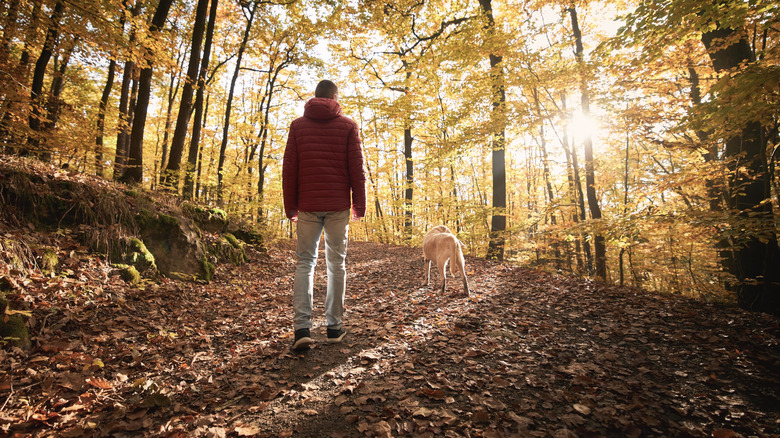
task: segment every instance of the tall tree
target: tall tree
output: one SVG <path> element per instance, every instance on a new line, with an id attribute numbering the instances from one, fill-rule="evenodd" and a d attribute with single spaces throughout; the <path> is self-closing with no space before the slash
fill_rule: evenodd
<path id="1" fill-rule="evenodd" d="M 760 232 L 745 237 L 744 242 L 736 243 L 729 265 L 731 272 L 737 279 L 737 283 L 730 285 L 736 294 L 741 306 L 746 309 L 780 313 L 780 251 L 775 231 L 775 211 L 771 200 L 769 161 L 767 154 L 767 141 L 761 121 L 748 118 L 740 121 L 740 131 L 725 141 L 725 157 L 731 171 L 728 183 L 731 195 L 729 206 L 736 211 L 737 219 L 750 221 L 756 219 L 763 225 L 759 227 Z M 728 91 L 730 81 L 744 71 L 745 66 L 756 61 L 747 39 L 743 21 L 735 22 L 734 16 L 710 16 L 708 30 L 702 33 L 701 40 L 706 48 L 715 71 L 723 76 L 724 92 Z"/>
<path id="2" fill-rule="evenodd" d="M 190 116 L 192 112 L 192 99 L 193 89 L 197 81 L 201 58 L 201 48 L 206 25 L 209 0 L 198 0 L 191 44 L 189 64 L 184 82 L 176 125 L 171 143 L 170 156 L 163 175 L 163 185 L 178 192 L 179 171 L 181 164 L 186 136 L 188 131 Z"/>
<path id="3" fill-rule="evenodd" d="M 219 154 L 217 173 L 218 184 L 217 189 L 218 203 L 223 204 L 224 178 L 224 166 L 229 138 L 230 120 L 236 83 L 240 73 L 242 59 L 247 47 L 252 26 L 258 6 L 258 2 L 253 2 L 248 11 L 247 22 L 236 58 L 236 65 L 232 76 L 225 109 L 222 138 Z"/>
<path id="4" fill-rule="evenodd" d="M 124 62 L 118 109 L 118 130 L 115 148 L 115 154 L 113 176 L 114 180 L 119 180 L 122 176 L 125 170 L 129 146 L 129 141 L 132 128 L 132 122 L 134 114 L 134 109 L 135 97 L 137 94 L 137 82 L 135 79 L 137 71 L 136 63 L 133 61 L 133 57 L 128 54 L 127 58 Z M 137 17 L 141 11 L 141 4 L 140 0 L 136 0 L 135 4 L 130 11 L 133 18 Z M 128 39 L 130 47 L 135 44 L 137 36 L 134 28 L 131 24 Z M 125 0 L 126 7 L 132 0 Z"/>
<path id="5" fill-rule="evenodd" d="M 203 56 L 201 60 L 201 65 L 199 70 L 196 95 L 194 106 L 193 127 L 188 152 L 188 164 L 185 174 L 185 180 L 183 192 L 184 198 L 188 200 L 192 199 L 194 195 L 195 183 L 195 171 L 198 161 L 198 154 L 200 147 L 200 141 L 202 126 L 204 115 L 204 99 L 212 45 L 218 7 L 218 0 L 212 0 L 210 9 L 203 50 Z"/>
<path id="6" fill-rule="evenodd" d="M 132 184 L 140 184 L 143 177 L 143 140 L 148 107 L 150 98 L 153 67 L 150 51 L 147 47 L 147 65 L 140 71 L 138 83 L 138 96 L 136 101 L 129 145 L 127 165 L 121 179 L 124 182 Z M 163 27 L 173 0 L 160 0 L 151 22 L 150 32 L 154 35 Z"/>
<path id="7" fill-rule="evenodd" d="M 575 56 L 579 67 L 582 115 L 586 120 L 590 118 L 590 94 L 588 88 L 582 37 L 577 17 L 576 9 L 573 5 L 569 10 L 576 47 Z M 601 220 L 602 214 L 596 193 L 595 180 L 595 172 L 592 137 L 592 133 L 588 132 L 583 139 L 586 177 L 586 188 L 587 200 L 592 220 Z M 607 280 L 606 253 L 605 239 L 601 231 L 597 230 L 594 234 L 595 276 L 603 280 Z"/>
<path id="8" fill-rule="evenodd" d="M 769 2 L 673 0 L 662 7 L 642 7 L 626 16 L 626 24 L 618 35 L 617 44 L 641 47 L 640 60 L 644 63 L 666 58 L 669 46 L 696 39 L 701 41 L 702 56 L 696 67 L 704 69 L 707 62 L 711 66 L 715 80 L 698 82 L 698 73 L 691 74 L 689 58 L 679 61 L 677 67 L 680 72 L 688 72 L 691 77 L 692 89 L 689 97 L 693 100 L 686 128 L 699 135 L 699 141 L 688 144 L 671 144 L 679 147 L 690 146 L 701 153 L 703 162 L 711 164 L 718 159 L 727 173 L 721 194 L 712 189 L 717 185 L 708 182 L 701 191 L 710 194 L 709 207 L 713 212 L 712 227 L 720 231 L 714 247 L 718 254 L 731 252 L 724 262 L 725 268 L 735 279 L 725 283 L 743 308 L 780 314 L 780 256 L 777 243 L 776 217 L 770 191 L 771 169 L 767 140 L 778 136 L 777 94 L 766 92 L 765 84 L 777 82 L 776 29 L 777 15 Z M 697 94 L 699 85 L 710 87 L 701 89 L 707 96 L 701 100 Z M 712 175 L 704 175 L 706 182 Z"/>
<path id="9" fill-rule="evenodd" d="M 64 88 L 64 77 L 73 52 L 78 42 L 78 39 L 73 39 L 64 49 L 63 57 L 60 59 L 55 58 L 54 65 L 54 71 L 51 83 L 49 89 L 48 98 L 45 107 L 46 118 L 41 125 L 42 131 L 49 133 L 54 130 L 61 114 L 62 106 L 62 92 Z M 42 161 L 51 161 L 52 145 L 47 145 L 41 156 Z"/>
<path id="10" fill-rule="evenodd" d="M 22 154 L 37 153 L 37 149 L 40 141 L 40 131 L 43 126 L 43 120 L 47 117 L 44 113 L 44 102 L 42 94 L 46 70 L 56 45 L 58 37 L 60 33 L 59 27 L 65 5 L 63 0 L 57 0 L 51 16 L 50 23 L 41 52 L 36 62 L 30 92 L 30 97 L 32 108 L 31 114 L 29 118 L 29 126 L 33 133 L 28 140 L 28 145 L 22 150 Z"/>
<path id="11" fill-rule="evenodd" d="M 490 47 L 491 51 L 489 55 L 490 69 L 492 113 L 491 118 L 491 146 L 492 152 L 491 156 L 493 187 L 490 235 L 487 258 L 493 260 L 503 260 L 504 256 L 506 221 L 506 174 L 505 155 L 506 135 L 506 97 L 503 60 L 503 56 L 495 51 L 495 47 Z M 482 11 L 486 19 L 485 31 L 487 35 L 487 40 L 494 43 L 498 35 L 494 18 L 491 0 L 479 0 Z"/>
<path id="12" fill-rule="evenodd" d="M 114 81 L 115 74 L 116 60 L 112 58 L 109 62 L 106 83 L 102 92 L 98 110 L 98 116 L 96 128 L 97 131 L 95 141 L 95 171 L 98 176 L 103 176 L 104 168 L 104 138 L 105 118 L 107 107 Z"/>

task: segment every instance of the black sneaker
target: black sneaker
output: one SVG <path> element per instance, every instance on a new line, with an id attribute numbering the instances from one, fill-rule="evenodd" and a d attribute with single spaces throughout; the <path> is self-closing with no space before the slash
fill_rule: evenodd
<path id="1" fill-rule="evenodd" d="M 294 343 L 292 347 L 293 350 L 303 350 L 309 347 L 309 346 L 313 341 L 310 335 L 310 329 L 306 328 L 295 330 L 295 338 Z"/>
<path id="2" fill-rule="evenodd" d="M 329 343 L 340 343 L 346 334 L 346 331 L 343 327 L 338 329 L 333 329 L 327 328 L 327 339 Z"/>

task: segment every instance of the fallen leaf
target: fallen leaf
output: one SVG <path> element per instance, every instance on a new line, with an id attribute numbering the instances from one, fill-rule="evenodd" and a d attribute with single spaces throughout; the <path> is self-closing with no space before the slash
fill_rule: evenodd
<path id="1" fill-rule="evenodd" d="M 252 426 L 240 426 L 235 428 L 235 432 L 236 432 L 238 436 L 252 436 L 260 434 L 261 430 L 256 427 Z"/>
<path id="2" fill-rule="evenodd" d="M 112 384 L 105 379 L 101 377 L 93 377 L 86 380 L 86 381 L 89 385 L 102 389 L 107 390 L 113 388 Z"/>
<path id="3" fill-rule="evenodd" d="M 573 407 L 576 411 L 584 415 L 588 415 L 591 413 L 591 409 L 587 406 L 582 404 L 574 404 Z"/>

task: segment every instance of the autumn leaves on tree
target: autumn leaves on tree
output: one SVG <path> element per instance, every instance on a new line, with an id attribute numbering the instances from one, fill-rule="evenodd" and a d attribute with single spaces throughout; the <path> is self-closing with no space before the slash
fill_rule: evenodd
<path id="1" fill-rule="evenodd" d="M 352 238 L 416 246 L 430 226 L 444 223 L 457 232 L 471 254 L 653 289 L 737 301 L 742 307 L 776 312 L 780 305 L 780 256 L 777 243 L 774 163 L 778 132 L 778 20 L 770 1 L 603 2 L 402 1 L 389 3 L 183 0 L 140 2 L 132 0 L 10 0 L 0 5 L 0 140 L 3 153 L 28 156 L 224 208 L 262 225 L 269 237 L 290 235 L 292 225 L 283 218 L 279 172 L 286 130 L 319 78 L 328 77 L 340 84 L 343 111 L 360 122 L 373 203 L 365 220 L 353 227 Z"/>

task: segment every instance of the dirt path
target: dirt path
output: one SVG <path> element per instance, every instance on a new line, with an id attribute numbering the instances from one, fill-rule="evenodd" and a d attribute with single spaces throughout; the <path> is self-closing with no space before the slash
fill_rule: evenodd
<path id="1" fill-rule="evenodd" d="M 35 299 L 37 344 L 29 355 L 15 350 L 0 353 L 0 430 L 12 436 L 288 436 L 317 437 L 402 436 L 487 436 L 770 436 L 780 434 L 780 351 L 778 319 L 671 297 L 666 297 L 472 259 L 466 259 L 473 295 L 466 297 L 454 280 L 445 294 L 423 286 L 424 270 L 419 249 L 351 242 L 348 257 L 347 336 L 342 344 L 329 345 L 324 342 L 324 258 L 319 261 L 315 286 L 315 346 L 303 354 L 291 353 L 292 327 L 290 308 L 295 249 L 289 241 L 242 267 L 220 268 L 213 284 L 197 285 L 170 281 L 130 291 L 117 279 L 106 276 L 99 262 L 82 263 L 75 279 L 55 285 L 47 278 L 27 285 Z"/>

